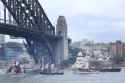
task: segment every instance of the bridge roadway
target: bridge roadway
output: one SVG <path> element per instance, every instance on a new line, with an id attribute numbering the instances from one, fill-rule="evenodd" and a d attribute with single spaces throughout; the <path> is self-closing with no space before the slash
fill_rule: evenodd
<path id="1" fill-rule="evenodd" d="M 31 29 L 24 28 L 20 26 L 7 24 L 3 23 L 0 23 L 0 32 L 1 34 L 5 34 L 12 35 L 16 37 L 23 37 L 27 39 L 36 40 L 40 42 L 45 38 L 50 41 L 59 41 L 57 40 L 61 39 L 61 37 L 56 35 L 48 35 L 42 34 L 39 30 L 39 33 L 37 30 L 37 32 Z"/>

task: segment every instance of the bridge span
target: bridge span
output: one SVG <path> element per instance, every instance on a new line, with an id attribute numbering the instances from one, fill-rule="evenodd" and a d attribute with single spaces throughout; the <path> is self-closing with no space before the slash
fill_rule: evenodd
<path id="1" fill-rule="evenodd" d="M 44 57 L 44 60 L 48 60 L 46 62 L 51 65 L 52 64 L 59 64 L 65 59 L 66 61 L 68 54 L 68 45 L 67 30 L 67 26 L 66 22 L 65 17 L 61 16 L 58 18 L 57 27 L 55 28 L 50 21 L 47 16 L 38 0 L 1 0 L 1 1 L 3 5 L 4 18 L 0 20 L 0 34 L 6 34 L 11 35 L 17 37 L 21 37 L 25 38 L 27 42 L 25 45 L 28 50 L 28 51 L 30 54 L 34 59 L 36 63 L 42 63 L 40 64 L 46 63 L 41 60 L 43 60 L 42 58 Z M 41 53 L 40 47 L 41 47 L 44 46 L 47 51 L 47 54 L 45 54 Z"/>

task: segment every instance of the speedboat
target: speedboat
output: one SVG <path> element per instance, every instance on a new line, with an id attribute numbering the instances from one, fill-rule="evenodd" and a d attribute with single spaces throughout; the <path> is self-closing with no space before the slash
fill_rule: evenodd
<path id="1" fill-rule="evenodd" d="M 26 73 L 25 75 L 25 72 L 18 72 L 18 73 L 14 71 L 10 72 L 7 72 L 7 75 L 10 77 L 25 77 Z"/>
<path id="2" fill-rule="evenodd" d="M 13 77 L 24 77 L 25 75 L 24 67 L 23 69 L 20 65 L 17 65 L 13 66 L 9 67 L 9 68 L 6 73 L 7 73 L 8 76 Z"/>

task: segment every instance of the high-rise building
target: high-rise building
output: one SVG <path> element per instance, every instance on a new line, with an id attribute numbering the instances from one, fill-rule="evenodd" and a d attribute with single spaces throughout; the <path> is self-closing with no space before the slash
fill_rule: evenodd
<path id="1" fill-rule="evenodd" d="M 63 61 L 63 60 L 67 60 L 68 58 L 68 43 L 67 30 L 67 24 L 66 20 L 64 16 L 59 16 L 58 21 L 57 19 L 56 31 L 56 35 L 63 37 L 62 38 L 60 45 L 62 50 L 63 50 L 62 54 L 61 52 L 59 56 L 58 54 L 57 57 L 58 61 L 56 62 L 60 62 L 59 63 Z"/>

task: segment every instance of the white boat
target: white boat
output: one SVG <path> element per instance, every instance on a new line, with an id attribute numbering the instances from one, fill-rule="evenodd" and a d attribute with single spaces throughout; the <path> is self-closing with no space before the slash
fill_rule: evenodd
<path id="1" fill-rule="evenodd" d="M 90 60 L 90 56 L 84 55 L 83 56 L 82 52 L 79 52 L 76 59 L 76 63 L 74 64 L 74 68 L 73 72 L 76 74 L 88 74 L 99 73 L 93 69 L 89 68 L 91 67 L 89 60 Z"/>
<path id="2" fill-rule="evenodd" d="M 95 74 L 99 72 L 95 70 L 90 68 L 89 62 L 86 62 L 86 63 L 83 67 L 77 68 L 74 70 L 75 75 L 76 73 L 79 74 Z"/>

